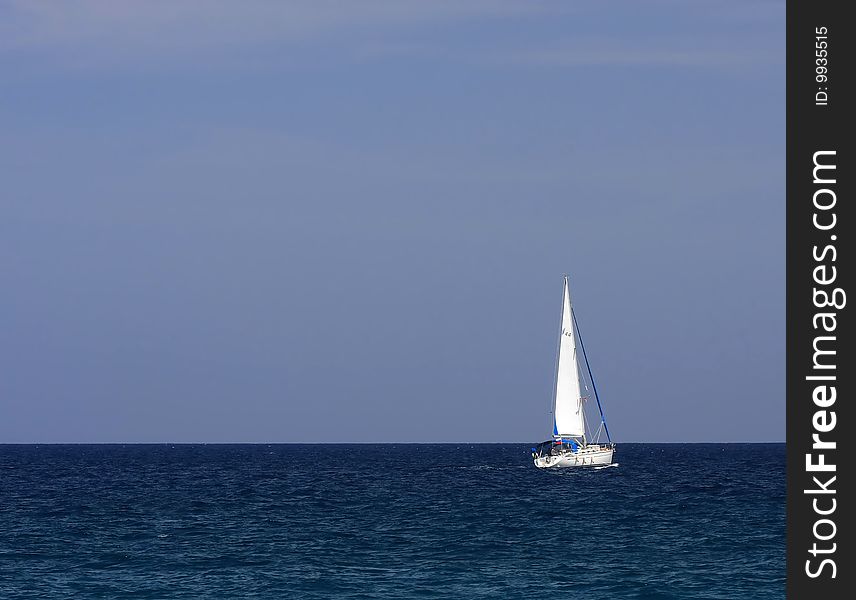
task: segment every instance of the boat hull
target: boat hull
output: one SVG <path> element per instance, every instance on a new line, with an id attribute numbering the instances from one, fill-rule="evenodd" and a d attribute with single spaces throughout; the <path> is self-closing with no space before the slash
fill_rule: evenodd
<path id="1" fill-rule="evenodd" d="M 590 446 L 585 448 L 574 451 L 563 451 L 553 455 L 538 456 L 534 458 L 534 463 L 537 468 L 579 468 L 612 465 L 614 452 L 614 448 L 602 446 Z"/>

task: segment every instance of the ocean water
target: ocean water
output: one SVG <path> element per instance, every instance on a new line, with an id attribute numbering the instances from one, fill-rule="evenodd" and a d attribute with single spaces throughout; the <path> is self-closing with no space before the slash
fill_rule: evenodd
<path id="1" fill-rule="evenodd" d="M 598 470 L 537 470 L 531 463 L 528 445 L 451 445 L 92 445 L 0 446 L 0 598 L 350 598 L 753 599 L 784 598 L 785 514 L 785 450 L 783 444 L 619 444 L 616 467 Z"/>

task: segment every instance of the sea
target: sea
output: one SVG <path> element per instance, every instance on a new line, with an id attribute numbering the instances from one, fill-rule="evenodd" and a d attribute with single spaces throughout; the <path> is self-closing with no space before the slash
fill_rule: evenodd
<path id="1" fill-rule="evenodd" d="M 223 599 L 235 598 L 362 599 L 448 598 L 473 599 L 646 599 L 657 600 L 785 598 L 785 444 L 619 444 L 612 468 L 540 470 L 533 467 L 528 444 L 182 445 L 0 445 L 0 599 L 46 598 Z"/>

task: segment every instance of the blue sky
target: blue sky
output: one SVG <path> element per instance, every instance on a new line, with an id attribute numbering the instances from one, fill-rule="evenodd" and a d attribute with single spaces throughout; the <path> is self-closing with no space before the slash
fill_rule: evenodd
<path id="1" fill-rule="evenodd" d="M 92 442 L 537 441 L 545 437 L 561 296 L 561 274 L 568 271 L 577 314 L 614 438 L 620 441 L 776 441 L 784 439 L 784 4 L 780 2 L 157 2 L 82 2 L 0 2 L 0 66 L 5 74 L 0 104 L 0 362 L 0 442 Z"/>

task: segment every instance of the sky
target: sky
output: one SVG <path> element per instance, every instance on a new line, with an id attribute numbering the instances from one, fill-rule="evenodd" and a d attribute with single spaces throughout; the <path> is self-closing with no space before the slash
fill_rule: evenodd
<path id="1" fill-rule="evenodd" d="M 569 274 L 576 314 L 613 439 L 619 442 L 782 441 L 784 430 L 784 2 L 746 0 L 559 2 L 365 0 L 361 2 L 3 0 L 0 8 L 0 443 L 153 442 L 537 442 L 547 438 L 564 272 Z"/>

